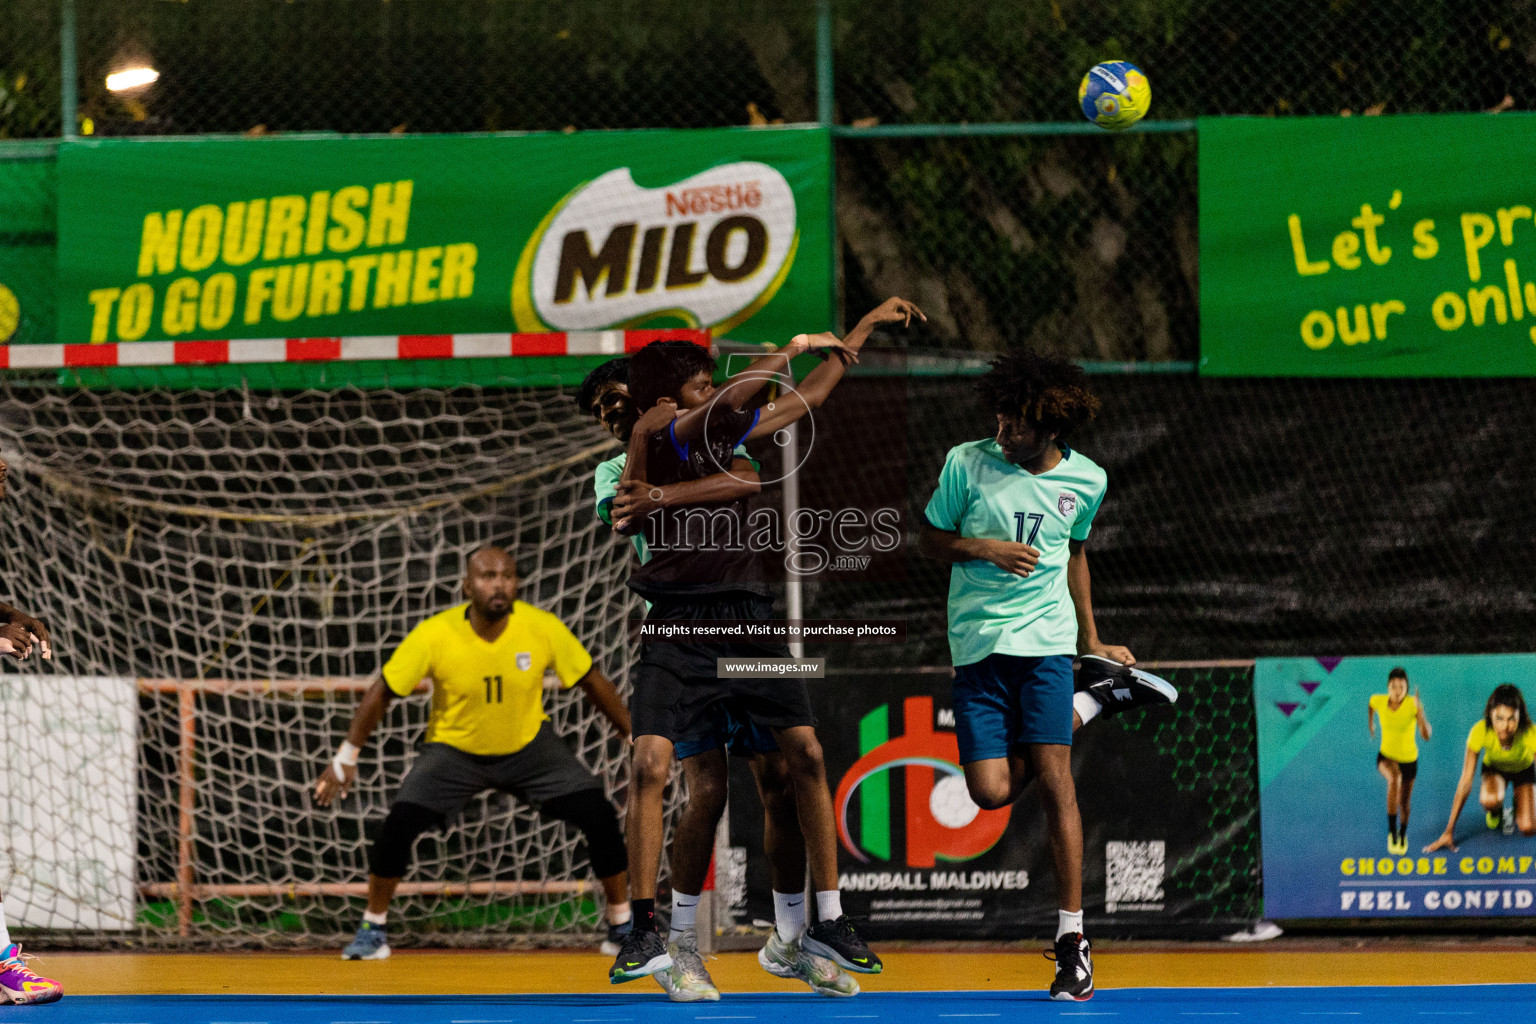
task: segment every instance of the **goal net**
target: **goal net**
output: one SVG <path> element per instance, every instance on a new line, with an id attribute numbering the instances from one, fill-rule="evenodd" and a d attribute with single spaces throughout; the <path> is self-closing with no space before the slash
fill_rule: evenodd
<path id="1" fill-rule="evenodd" d="M 9 921 L 74 945 L 315 946 L 342 941 L 358 925 L 369 845 L 412 758 L 427 717 L 424 696 L 397 703 L 365 752 L 355 793 L 329 810 L 312 804 L 312 783 L 343 736 L 362 687 L 412 625 L 458 601 L 466 554 L 492 541 L 516 552 L 523 599 L 560 615 L 623 689 L 626 672 L 626 620 L 643 609 L 622 584 L 630 552 L 592 515 L 591 469 L 618 449 L 559 389 L 484 387 L 290 391 L 78 388 L 12 374 L 0 382 L 0 453 L 11 466 L 9 491 L 0 507 L 0 565 L 6 598 L 46 620 L 55 637 L 53 661 L 8 668 L 4 685 L 8 823 L 0 879 Z M 392 943 L 500 945 L 513 939 L 592 942 L 601 903 L 579 834 L 497 794 L 475 801 L 444 835 L 424 835 L 392 913 Z M 576 691 L 555 691 L 546 700 L 557 730 L 621 803 L 628 770 L 621 742 Z"/>

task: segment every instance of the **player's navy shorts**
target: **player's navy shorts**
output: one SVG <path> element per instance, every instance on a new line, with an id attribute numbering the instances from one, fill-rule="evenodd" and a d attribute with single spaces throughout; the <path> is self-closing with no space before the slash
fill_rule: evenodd
<path id="1" fill-rule="evenodd" d="M 1072 744 L 1073 658 L 1067 655 L 1024 657 L 994 652 L 980 662 L 956 667 L 952 693 L 961 764 L 1008 756 L 1016 747 L 1034 744 Z"/>
<path id="2" fill-rule="evenodd" d="M 759 754 L 778 752 L 779 746 L 770 730 L 734 712 L 727 705 L 723 726 L 715 736 L 697 737 L 677 742 L 675 746 L 675 756 L 679 761 L 723 747 L 730 754 L 749 757 Z"/>
<path id="3" fill-rule="evenodd" d="M 725 657 L 790 658 L 790 652 L 784 643 L 683 643 L 643 642 L 640 661 L 632 675 L 633 689 L 630 701 L 633 736 L 660 735 L 676 743 L 712 750 L 724 741 L 732 717 L 766 731 L 815 723 L 804 679 L 718 679 L 717 659 Z M 658 598 L 652 605 L 646 621 L 766 621 L 772 619 L 772 599 L 742 590 L 725 593 Z"/>

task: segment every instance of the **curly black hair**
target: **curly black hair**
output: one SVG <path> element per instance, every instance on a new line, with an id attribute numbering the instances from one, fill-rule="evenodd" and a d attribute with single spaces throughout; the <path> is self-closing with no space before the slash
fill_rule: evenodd
<path id="1" fill-rule="evenodd" d="M 626 356 L 609 360 L 601 364 L 588 373 L 575 393 L 573 399 L 582 413 L 590 413 L 600 390 L 607 384 L 614 383 L 628 384 L 630 369 L 630 359 Z"/>
<path id="2" fill-rule="evenodd" d="M 705 348 L 688 341 L 659 341 L 642 348 L 631 357 L 629 391 L 637 412 L 645 413 L 664 397 L 676 398 L 685 383 L 699 372 L 714 372 L 716 363 Z"/>
<path id="3" fill-rule="evenodd" d="M 1085 374 L 1081 367 L 1067 360 L 1044 356 L 1022 349 L 1013 349 L 995 358 L 989 371 L 978 382 L 978 389 L 990 412 L 1012 416 L 1023 416 L 1028 423 L 1064 441 L 1073 430 L 1094 419 L 1101 405 L 1089 388 Z"/>

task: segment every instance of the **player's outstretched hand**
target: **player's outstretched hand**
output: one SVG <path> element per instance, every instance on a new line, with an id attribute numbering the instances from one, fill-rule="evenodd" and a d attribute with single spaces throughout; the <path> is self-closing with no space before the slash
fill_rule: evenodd
<path id="1" fill-rule="evenodd" d="M 1440 837 L 1430 844 L 1424 846 L 1422 852 L 1429 853 L 1442 849 L 1447 849 L 1453 852 L 1457 852 L 1457 847 L 1454 841 L 1454 837 L 1451 831 L 1447 830 Z"/>
<path id="2" fill-rule="evenodd" d="M 988 542 L 985 555 L 986 559 L 1006 572 L 1026 578 L 1035 568 L 1041 553 L 1036 549 L 1024 543 L 994 540 Z"/>
<path id="3" fill-rule="evenodd" d="M 913 315 L 926 323 L 927 317 L 913 302 L 893 296 L 865 315 L 864 320 L 871 323 L 893 323 L 899 321 L 905 326 L 910 326 Z"/>
<path id="4" fill-rule="evenodd" d="M 802 351 L 828 351 L 837 353 L 846 363 L 857 363 L 857 346 L 850 346 L 829 332 L 820 332 L 815 334 L 801 334 L 794 337 L 788 347 Z"/>
<path id="5" fill-rule="evenodd" d="M 665 430 L 677 416 L 677 406 L 671 398 L 664 398 L 639 418 L 633 430 L 636 435 L 650 436 Z"/>
<path id="6" fill-rule="evenodd" d="M 322 807 L 328 807 L 337 797 L 345 797 L 356 782 L 357 770 L 355 765 L 339 765 L 342 776 L 337 777 L 338 766 L 333 763 L 327 765 L 315 786 L 314 797 L 316 803 Z"/>
<path id="7" fill-rule="evenodd" d="M 1126 666 L 1135 666 L 1136 660 L 1128 648 L 1118 645 L 1109 645 L 1100 643 L 1092 646 L 1090 650 L 1083 652 L 1118 662 Z"/>
<path id="8" fill-rule="evenodd" d="M 645 481 L 639 480 L 623 481 L 617 485 L 616 493 L 611 509 L 616 528 L 622 529 L 619 524 L 626 524 L 636 516 L 644 517 L 653 511 L 663 507 L 660 498 L 660 489 Z"/>
<path id="9" fill-rule="evenodd" d="M 37 640 L 29 631 L 16 622 L 12 622 L 0 627 L 0 653 L 22 661 L 29 656 L 33 645 Z"/>

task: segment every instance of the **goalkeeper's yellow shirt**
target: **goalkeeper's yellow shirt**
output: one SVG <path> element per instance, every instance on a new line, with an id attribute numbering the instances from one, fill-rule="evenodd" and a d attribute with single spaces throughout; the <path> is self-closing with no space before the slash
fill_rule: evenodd
<path id="1" fill-rule="evenodd" d="M 564 687 L 571 687 L 589 671 L 593 659 L 566 626 L 553 614 L 515 600 L 501 635 L 493 642 L 484 641 L 472 628 L 468 602 L 433 616 L 413 628 L 383 667 L 384 683 L 398 696 L 407 696 L 428 675 L 434 680 L 431 715 L 425 739 L 479 755 L 504 755 L 516 752 L 533 740 L 546 719 L 541 690 L 546 669 L 553 669 Z"/>

